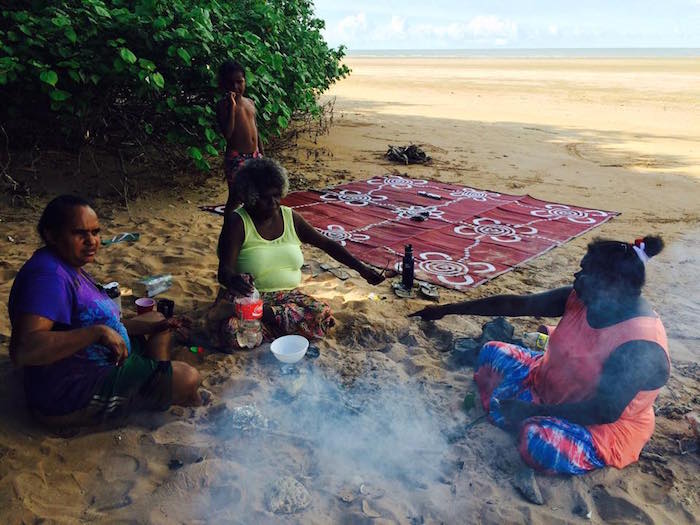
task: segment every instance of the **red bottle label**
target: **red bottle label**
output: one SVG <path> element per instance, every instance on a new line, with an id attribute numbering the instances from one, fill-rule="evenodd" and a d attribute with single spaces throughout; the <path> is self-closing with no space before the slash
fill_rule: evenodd
<path id="1" fill-rule="evenodd" d="M 256 301 L 252 301 L 245 303 L 235 303 L 235 309 L 236 313 L 239 318 L 244 321 L 257 320 L 261 319 L 263 315 L 263 303 L 261 299 Z"/>

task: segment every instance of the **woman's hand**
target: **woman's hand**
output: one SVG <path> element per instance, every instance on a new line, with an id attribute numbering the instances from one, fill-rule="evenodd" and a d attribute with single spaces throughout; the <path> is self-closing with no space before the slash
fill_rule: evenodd
<path id="1" fill-rule="evenodd" d="M 108 348 L 113 353 L 115 365 L 120 367 L 128 356 L 128 351 L 124 340 L 121 335 L 111 328 L 105 325 L 97 325 L 99 332 L 99 338 L 97 343 Z"/>
<path id="2" fill-rule="evenodd" d="M 384 281 L 385 277 L 373 269 L 367 266 L 365 266 L 363 270 L 360 274 L 370 285 L 377 285 Z"/>
<path id="3" fill-rule="evenodd" d="M 249 296 L 254 291 L 253 278 L 251 274 L 231 274 L 226 281 L 226 288 L 238 295 L 245 296 Z"/>
<path id="4" fill-rule="evenodd" d="M 409 313 L 409 317 L 421 317 L 421 319 L 426 321 L 442 319 L 445 315 L 449 314 L 445 310 L 444 306 L 428 306 L 428 307 L 410 314 Z"/>

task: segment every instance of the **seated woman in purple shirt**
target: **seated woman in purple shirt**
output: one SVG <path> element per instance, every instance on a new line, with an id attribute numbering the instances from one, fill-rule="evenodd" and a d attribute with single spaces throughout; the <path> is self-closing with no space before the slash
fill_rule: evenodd
<path id="1" fill-rule="evenodd" d="M 58 424 L 82 424 L 115 418 L 140 409 L 163 410 L 172 404 L 193 405 L 201 403 L 198 392 L 200 377 L 196 369 L 183 362 L 170 361 L 169 355 L 171 335 L 168 322 L 160 313 L 152 312 L 121 322 L 117 306 L 82 267 L 94 260 L 100 241 L 100 227 L 96 213 L 84 199 L 65 195 L 50 201 L 40 218 L 38 232 L 45 244 L 23 265 L 13 283 L 8 305 L 12 330 L 10 356 L 15 364 L 24 368 L 25 393 L 30 410 L 44 422 Z"/>

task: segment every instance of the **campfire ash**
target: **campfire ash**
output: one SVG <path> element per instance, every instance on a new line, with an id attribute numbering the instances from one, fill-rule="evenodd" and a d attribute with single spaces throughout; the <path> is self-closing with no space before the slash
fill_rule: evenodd
<path id="1" fill-rule="evenodd" d="M 326 516 L 355 503 L 364 516 L 388 514 L 381 504 L 393 495 L 403 504 L 412 501 L 421 502 L 417 507 L 404 509 L 407 514 L 423 515 L 432 505 L 436 510 L 442 505 L 433 499 L 432 487 L 438 486 L 447 494 L 450 489 L 437 481 L 446 475 L 440 468 L 449 447 L 437 414 L 428 404 L 417 384 L 393 384 L 367 380 L 345 387 L 316 368 L 309 366 L 302 368 L 297 376 L 273 375 L 273 387 L 263 397 L 256 395 L 255 404 L 237 404 L 235 399 L 226 402 L 226 408 L 217 413 L 214 432 L 219 442 L 227 444 L 223 456 L 243 463 L 256 471 L 257 477 L 245 481 L 248 486 L 260 483 L 259 492 L 268 493 L 266 501 L 276 500 L 274 507 L 287 513 L 295 501 L 307 501 L 299 496 L 299 487 L 285 499 L 280 487 L 293 487 L 290 477 L 300 482 L 312 495 L 312 501 L 324 500 Z M 409 494 L 422 491 L 418 497 Z"/>

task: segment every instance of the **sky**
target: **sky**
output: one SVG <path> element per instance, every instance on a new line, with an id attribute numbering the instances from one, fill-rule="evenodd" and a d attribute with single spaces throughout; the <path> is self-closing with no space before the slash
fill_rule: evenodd
<path id="1" fill-rule="evenodd" d="M 700 0 L 558 0 L 482 0 L 468 1 L 446 0 L 315 0 L 316 15 L 326 21 L 324 36 L 331 46 L 345 45 L 349 50 L 386 49 L 593 48 L 610 48 L 633 47 L 650 48 L 669 47 L 700 48 Z"/>

